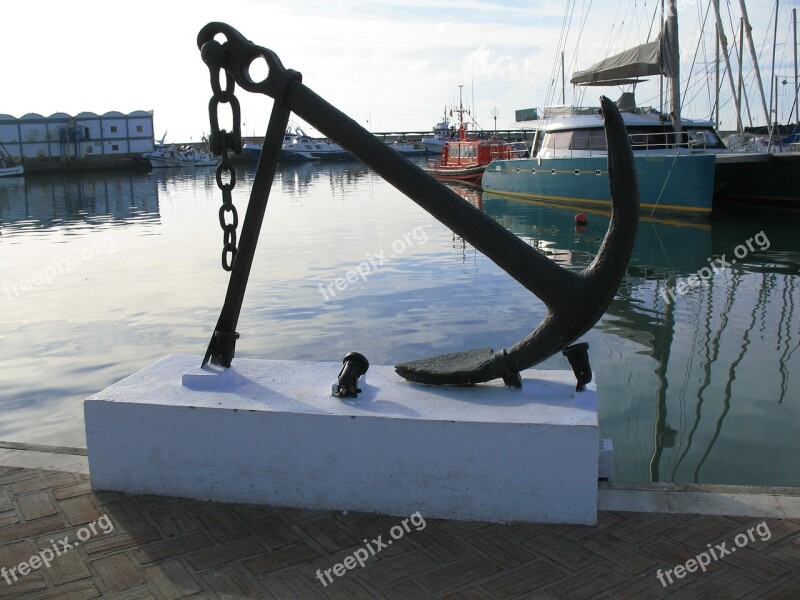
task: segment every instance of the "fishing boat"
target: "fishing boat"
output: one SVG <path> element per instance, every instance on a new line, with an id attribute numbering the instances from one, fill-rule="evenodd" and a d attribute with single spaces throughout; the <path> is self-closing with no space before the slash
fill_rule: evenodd
<path id="1" fill-rule="evenodd" d="M 670 9 L 663 29 L 656 40 L 608 58 L 573 76 L 571 82 L 577 85 L 614 86 L 637 83 L 643 75 L 662 74 L 672 80 L 672 109 L 669 117 L 651 109 L 638 109 L 632 92 L 623 93 L 617 104 L 629 133 L 640 186 L 640 206 L 643 212 L 703 216 L 711 214 L 716 162 L 712 149 L 725 150 L 710 121 L 681 121 L 680 108 L 676 29 L 677 25 L 674 0 L 670 0 Z M 506 196 L 599 207 L 610 206 L 610 197 L 605 136 L 599 107 L 556 106 L 546 108 L 535 134 L 531 158 L 512 160 L 495 159 L 487 168 L 482 179 L 483 190 Z"/>
<path id="2" fill-rule="evenodd" d="M 428 152 L 425 146 L 420 142 L 413 142 L 405 140 L 398 140 L 400 141 L 387 142 L 388 146 L 397 152 L 403 155 L 414 156 L 426 154 Z"/>
<path id="3" fill-rule="evenodd" d="M 433 131 L 434 136 L 422 138 L 421 142 L 429 154 L 440 155 L 444 144 L 450 141 L 455 137 L 456 133 L 455 127 L 450 124 L 447 113 L 446 106 L 445 108 L 442 120 L 434 126 Z"/>
<path id="4" fill-rule="evenodd" d="M 5 146 L 0 143 L 0 177 L 11 177 L 22 176 L 24 173 L 24 167 L 13 158 L 7 150 Z"/>
<path id="5" fill-rule="evenodd" d="M 426 172 L 438 179 L 448 181 L 457 181 L 474 184 L 480 183 L 486 168 L 493 160 L 507 160 L 513 157 L 514 149 L 510 143 L 493 138 L 487 139 L 467 139 L 465 129 L 462 124 L 459 130 L 459 138 L 455 141 L 450 141 L 444 144 L 439 162 L 425 168 Z"/>
<path id="6" fill-rule="evenodd" d="M 174 168 L 187 167 L 210 166 L 216 165 L 217 161 L 210 152 L 199 150 L 190 145 L 177 146 L 173 145 L 165 146 L 159 145 L 151 152 L 144 153 L 139 156 L 133 157 L 136 161 L 154 168 Z"/>
<path id="7" fill-rule="evenodd" d="M 460 97 L 457 113 L 459 122 L 457 138 L 443 142 L 439 162 L 429 165 L 425 169 L 428 173 L 439 180 L 450 181 L 457 181 L 470 184 L 479 184 L 488 165 L 495 160 L 507 160 L 515 158 L 520 158 L 527 155 L 528 149 L 525 142 L 510 142 L 499 139 L 495 136 L 487 138 L 483 132 L 473 132 L 471 137 L 467 137 L 467 129 L 463 115 L 468 112 L 463 106 L 463 102 Z"/>
<path id="8" fill-rule="evenodd" d="M 281 147 L 279 161 L 304 161 L 348 159 L 353 158 L 351 154 L 341 146 L 330 140 L 308 136 L 301 128 L 296 127 L 285 132 Z M 258 144 L 245 144 L 242 149 L 256 162 L 260 159 L 262 146 Z"/>

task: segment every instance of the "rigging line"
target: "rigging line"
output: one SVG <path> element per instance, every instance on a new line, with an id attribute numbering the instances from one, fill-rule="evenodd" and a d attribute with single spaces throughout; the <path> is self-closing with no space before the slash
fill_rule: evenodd
<path id="1" fill-rule="evenodd" d="M 684 88 L 684 92 L 681 97 L 681 104 L 680 108 L 682 113 L 686 104 L 685 101 L 685 97 L 688 93 L 688 88 L 696 62 L 699 49 L 703 40 L 702 35 L 698 39 L 698 41 L 692 61 L 689 73 L 686 80 L 686 87 Z M 701 26 L 701 32 L 704 30 L 710 7 L 710 2 Z"/>
<path id="2" fill-rule="evenodd" d="M 651 211 L 650 217 L 653 217 L 654 212 L 659 203 L 671 174 L 676 162 L 679 155 L 676 148 L 676 152 L 673 161 L 672 165 L 671 165 L 666 178 L 660 192 L 658 197 Z"/>
<path id="3" fill-rule="evenodd" d="M 582 21 L 579 29 L 577 41 L 574 53 L 569 64 L 571 72 L 577 70 L 577 57 L 579 54 L 580 41 L 581 41 L 590 10 L 594 0 L 590 0 L 588 8 L 583 9 Z M 584 8 L 587 0 L 583 0 Z"/>
<path id="4" fill-rule="evenodd" d="M 559 62 L 558 58 L 565 42 L 566 28 L 568 14 L 570 10 L 570 0 L 568 0 L 566 6 L 555 54 L 554 60 L 552 64 L 548 88 L 545 99 L 545 108 L 550 104 L 552 96 L 555 92 L 555 80 L 558 69 Z"/>
<path id="5" fill-rule="evenodd" d="M 651 21 L 646 40 L 647 43 L 648 41 L 649 43 L 652 32 L 654 23 L 655 23 L 656 17 L 658 15 L 658 11 L 659 7 L 658 2 L 655 2 L 654 5 L 653 17 L 652 17 Z"/>
<path id="6" fill-rule="evenodd" d="M 734 28 L 733 24 L 731 11 L 729 6 L 728 16 L 729 18 L 729 24 L 733 33 L 733 37 L 734 43 L 731 45 L 733 46 L 739 67 L 741 73 L 743 70 L 743 57 L 739 52 L 739 46 L 736 42 L 739 36 L 737 36 L 737 30 L 741 36 L 742 34 L 741 30 L 743 26 L 742 18 L 740 20 L 738 28 Z M 742 88 L 741 92 L 744 99 L 745 108 L 747 113 L 749 125 L 752 126 L 752 115 L 750 109 L 748 96 L 743 76 L 742 81 Z M 740 111 L 742 107 L 740 102 Z"/>

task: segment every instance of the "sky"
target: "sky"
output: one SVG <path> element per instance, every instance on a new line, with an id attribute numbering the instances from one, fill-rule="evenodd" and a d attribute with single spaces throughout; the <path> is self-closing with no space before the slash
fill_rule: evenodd
<path id="1" fill-rule="evenodd" d="M 209 74 L 196 46 L 197 33 L 207 22 L 222 21 L 239 30 L 248 39 L 275 52 L 286 67 L 302 72 L 304 84 L 371 131 L 429 130 L 461 96 L 480 127 L 493 129 L 496 108 L 498 129 L 513 126 L 515 110 L 561 103 L 561 49 L 564 53 L 567 103 L 596 105 L 600 94 L 618 98 L 620 88 L 584 88 L 574 91 L 568 80 L 572 71 L 584 69 L 600 59 L 647 40 L 658 7 L 658 0 L 329 0 L 192 0 L 140 0 L 128 4 L 87 0 L 33 2 L 5 2 L 3 8 L 3 34 L 0 38 L 2 85 L 0 114 L 37 114 L 153 110 L 156 140 L 165 135 L 168 142 L 199 141 L 209 130 L 208 101 L 211 96 Z M 678 0 L 683 75 L 706 72 L 695 80 L 707 82 L 713 49 L 695 54 L 698 38 L 713 39 L 713 26 L 699 27 L 709 0 Z M 779 118 L 785 122 L 794 99 L 791 12 L 800 0 L 783 0 L 779 13 L 777 41 L 778 73 L 789 85 L 779 85 Z M 760 67 L 770 82 L 773 2 L 766 0 L 751 1 L 748 6 L 755 44 L 763 53 Z M 245 135 L 263 136 L 269 118 L 271 99 L 238 89 Z M 711 96 L 707 85 L 687 82 L 683 115 L 709 119 Z M 638 104 L 658 106 L 657 84 L 653 81 L 637 87 Z M 737 0 L 721 0 L 723 19 L 728 19 L 727 4 L 733 4 L 731 21 L 726 21 L 727 37 L 736 40 L 728 23 L 739 19 Z M 720 126 L 733 129 L 732 102 L 726 99 Z M 754 124 L 766 122 L 755 93 L 750 100 Z M 221 113 L 221 126 L 226 127 L 227 112 Z M 293 122 L 309 130 L 305 123 L 293 117 Z M 746 60 L 745 72 L 753 73 Z"/>

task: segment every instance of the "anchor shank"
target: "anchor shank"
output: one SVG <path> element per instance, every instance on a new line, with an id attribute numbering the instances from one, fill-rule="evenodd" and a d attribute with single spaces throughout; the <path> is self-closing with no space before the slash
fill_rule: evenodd
<path id="1" fill-rule="evenodd" d="M 466 240 L 507 272 L 517 281 L 537 296 L 549 307 L 565 303 L 577 281 L 577 276 L 563 269 L 511 232 L 399 154 L 300 82 L 295 80 L 288 85 L 285 96 L 286 104 L 294 113 L 345 148 L 437 219 Z"/>

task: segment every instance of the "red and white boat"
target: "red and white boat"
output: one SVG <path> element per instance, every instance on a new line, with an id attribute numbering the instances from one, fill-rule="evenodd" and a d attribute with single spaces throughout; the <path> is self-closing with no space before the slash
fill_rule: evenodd
<path id="1" fill-rule="evenodd" d="M 436 179 L 448 181 L 458 181 L 471 184 L 479 184 L 487 165 L 494 160 L 502 160 L 516 158 L 525 158 L 528 154 L 528 148 L 525 142 L 510 142 L 493 137 L 489 138 L 484 138 L 476 136 L 468 138 L 464 121 L 465 110 L 461 101 L 457 110 L 459 118 L 458 138 L 443 142 L 439 162 L 428 166 L 425 170 Z"/>
<path id="2" fill-rule="evenodd" d="M 491 161 L 515 158 L 520 158 L 527 153 L 527 147 L 524 142 L 512 143 L 494 138 L 488 139 L 468 139 L 463 124 L 459 129 L 458 140 L 449 142 L 443 145 L 440 162 L 425 169 L 430 175 L 440 180 L 457 181 L 475 184 L 479 183 L 486 167 Z"/>

